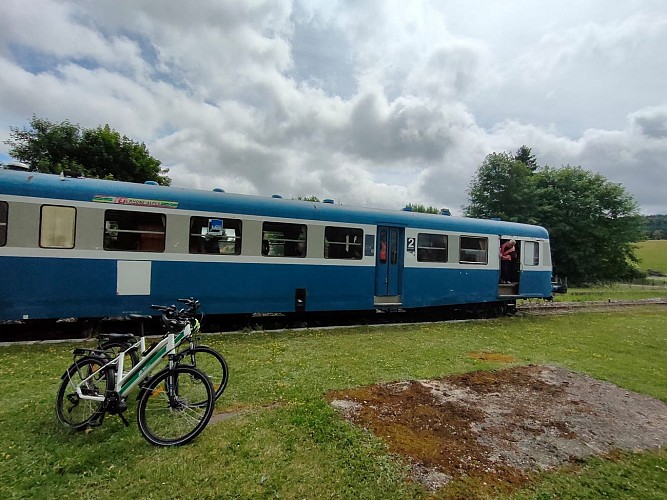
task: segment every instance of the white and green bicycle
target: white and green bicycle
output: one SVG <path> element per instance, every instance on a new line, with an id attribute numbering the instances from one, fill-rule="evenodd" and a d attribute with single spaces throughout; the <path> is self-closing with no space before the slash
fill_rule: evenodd
<path id="1" fill-rule="evenodd" d="M 118 415 L 125 424 L 130 425 L 123 415 L 127 407 L 127 397 L 134 388 L 139 385 L 137 419 L 140 432 L 152 444 L 163 446 L 183 445 L 193 440 L 206 426 L 212 415 L 215 402 L 215 392 L 208 376 L 195 366 L 177 363 L 177 349 L 182 343 L 189 341 L 192 331 L 189 322 L 184 322 L 180 331 L 167 333 L 161 340 L 146 351 L 136 365 L 125 373 L 123 368 L 127 352 L 120 352 L 114 359 L 105 350 L 79 348 L 74 350 L 74 362 L 63 374 L 56 401 L 56 413 L 59 421 L 70 428 L 79 429 L 89 426 L 101 425 L 106 414 Z M 165 359 L 169 360 L 166 368 L 150 375 Z M 143 339 L 129 348 L 135 350 L 140 348 Z"/>

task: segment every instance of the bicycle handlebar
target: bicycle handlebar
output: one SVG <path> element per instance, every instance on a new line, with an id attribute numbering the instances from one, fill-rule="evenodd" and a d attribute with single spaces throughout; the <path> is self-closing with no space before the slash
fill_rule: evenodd
<path id="1" fill-rule="evenodd" d="M 196 299 L 192 298 L 183 298 L 177 299 L 177 301 L 188 305 L 190 307 L 179 309 L 174 305 L 167 306 L 159 305 L 151 305 L 151 308 L 158 310 L 162 312 L 162 324 L 171 330 L 179 327 L 180 323 L 195 319 L 196 319 L 198 310 L 200 306 L 200 301 Z"/>

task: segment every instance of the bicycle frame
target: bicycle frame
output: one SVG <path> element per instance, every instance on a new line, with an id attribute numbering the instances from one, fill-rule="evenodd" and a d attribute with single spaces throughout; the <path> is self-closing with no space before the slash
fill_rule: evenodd
<path id="1" fill-rule="evenodd" d="M 194 347 L 197 343 L 195 337 L 200 333 L 201 329 L 200 322 L 197 318 L 193 318 L 192 320 L 188 320 L 188 324 L 190 325 L 191 331 L 190 335 L 188 335 L 189 343 L 190 347 Z M 145 344 L 145 338 L 142 334 L 137 342 L 129 346 L 123 353 L 138 347 L 137 351 L 140 359 L 144 359 L 144 353 L 146 349 Z M 176 348 L 180 348 L 182 343 L 176 345 Z M 121 366 L 122 369 L 122 363 Z"/>
<path id="2" fill-rule="evenodd" d="M 127 374 L 123 373 L 124 354 L 128 351 L 122 352 L 113 360 L 105 364 L 81 381 L 77 386 L 76 391 L 79 398 L 84 400 L 105 401 L 106 396 L 85 395 L 80 388 L 98 374 L 114 365 L 116 373 L 114 391 L 122 398 L 127 396 L 133 388 L 143 381 L 150 373 L 163 359 L 171 354 L 175 353 L 176 349 L 184 340 L 190 336 L 192 331 L 188 322 L 182 331 L 175 334 L 169 333 L 147 354 L 140 359 L 139 363 L 132 368 Z M 128 350 L 142 346 L 143 338 L 131 346 Z"/>

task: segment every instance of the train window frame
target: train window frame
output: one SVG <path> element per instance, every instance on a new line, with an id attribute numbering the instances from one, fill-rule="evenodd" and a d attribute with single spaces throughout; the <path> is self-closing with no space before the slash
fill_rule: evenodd
<path id="1" fill-rule="evenodd" d="M 189 254 L 196 254 L 219 255 L 241 255 L 242 230 L 243 224 L 242 219 L 226 218 L 216 216 L 193 216 L 190 218 L 189 233 Z M 234 230 L 234 235 L 232 236 L 226 234 L 225 230 Z M 220 229 L 222 234 L 217 234 Z"/>
<path id="2" fill-rule="evenodd" d="M 425 262 L 448 263 L 448 248 L 449 244 L 448 239 L 448 235 L 432 233 L 418 233 L 417 238 L 417 262 Z M 433 243 L 439 243 L 435 239 L 442 239 L 444 246 L 434 246 Z"/>
<path id="3" fill-rule="evenodd" d="M 75 207 L 58 205 L 41 205 L 40 210 L 39 248 L 66 249 L 73 249 L 75 245 L 76 233 L 76 225 L 77 211 Z"/>
<path id="4" fill-rule="evenodd" d="M 362 228 L 336 226 L 325 226 L 324 237 L 324 258 L 338 260 L 362 260 L 364 251 L 364 233 Z"/>
<path id="5" fill-rule="evenodd" d="M 533 241 L 524 241 L 523 245 L 524 265 L 529 266 L 540 266 L 539 242 Z M 530 258 L 532 254 L 532 259 Z"/>
<path id="6" fill-rule="evenodd" d="M 0 246 L 6 246 L 7 241 L 8 221 L 9 206 L 8 202 L 4 201 L 0 201 Z"/>
<path id="7" fill-rule="evenodd" d="M 118 251 L 164 253 L 166 244 L 166 215 L 158 212 L 150 212 L 110 209 L 105 211 L 104 218 L 104 227 L 103 250 L 108 251 Z M 119 220 L 125 223 L 129 222 L 133 224 L 123 224 L 124 228 L 118 225 Z M 123 237 L 122 242 L 118 244 L 121 236 Z M 113 246 L 111 242 L 117 243 Z"/>
<path id="8" fill-rule="evenodd" d="M 484 265 L 488 264 L 489 237 L 465 236 L 460 236 L 459 241 L 459 263 L 477 265 Z M 475 241 L 480 243 L 478 248 L 471 246 L 464 246 L 464 239 L 466 243 Z M 479 258 L 483 256 L 483 260 Z"/>
<path id="9" fill-rule="evenodd" d="M 262 226 L 262 239 L 261 254 L 266 257 L 303 258 L 307 257 L 307 225 L 303 224 L 265 221 Z"/>

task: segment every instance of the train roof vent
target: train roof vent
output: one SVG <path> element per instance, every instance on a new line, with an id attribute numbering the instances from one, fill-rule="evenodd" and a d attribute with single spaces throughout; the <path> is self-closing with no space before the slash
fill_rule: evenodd
<path id="1" fill-rule="evenodd" d="M 216 192 L 225 193 L 224 189 L 216 187 L 216 188 L 213 189 L 213 192 Z"/>
<path id="2" fill-rule="evenodd" d="M 272 198 L 278 199 L 282 199 L 282 196 L 278 194 L 274 194 L 273 193 Z"/>
<path id="3" fill-rule="evenodd" d="M 334 200 L 332 199 L 325 199 L 321 202 L 329 204 L 334 204 Z"/>
<path id="4" fill-rule="evenodd" d="M 146 185 L 155 185 L 155 186 L 159 185 L 158 182 L 152 180 L 148 180 L 143 183 Z"/>
<path id="5" fill-rule="evenodd" d="M 444 208 L 440 210 L 440 214 L 443 215 L 447 216 L 451 216 L 451 213 L 449 209 L 448 208 Z"/>

